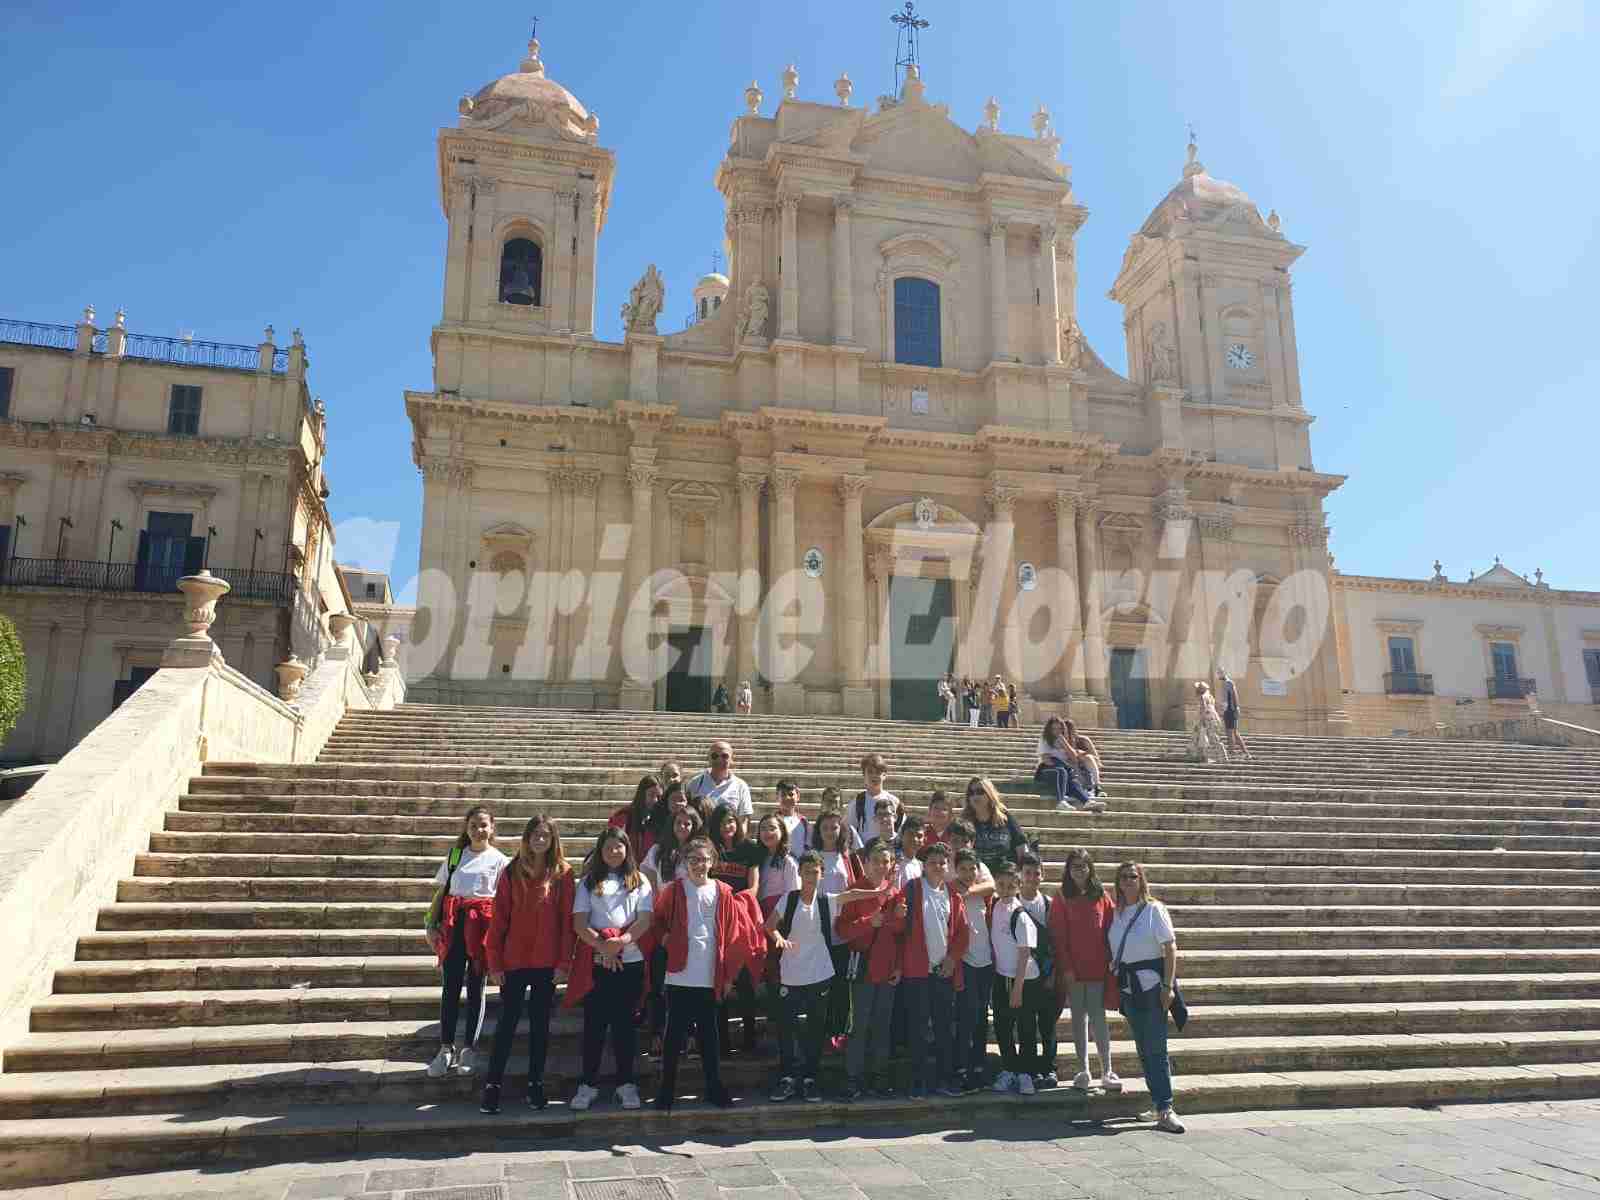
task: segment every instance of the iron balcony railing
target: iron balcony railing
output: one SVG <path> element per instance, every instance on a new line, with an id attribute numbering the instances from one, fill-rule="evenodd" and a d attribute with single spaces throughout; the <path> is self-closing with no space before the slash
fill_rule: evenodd
<path id="1" fill-rule="evenodd" d="M 124 344 L 123 357 L 147 361 L 230 370 L 255 371 L 260 367 L 260 352 L 257 346 L 128 333 Z M 76 326 L 49 324 L 0 318 L 0 342 L 71 351 L 78 345 Z M 274 348 L 270 369 L 275 375 L 288 372 L 289 352 L 287 348 Z M 99 331 L 91 339 L 91 352 L 105 354 L 109 345 L 109 332 Z"/>
<path id="2" fill-rule="evenodd" d="M 74 326 L 42 323 L 0 318 L 0 342 L 72 351 L 76 345 L 76 330 Z"/>
<path id="3" fill-rule="evenodd" d="M 19 587 L 50 587 L 75 590 L 147 593 L 177 595 L 177 580 L 191 572 L 171 566 L 123 562 L 15 557 L 0 562 L 0 586 Z M 292 573 L 241 568 L 215 567 L 210 570 L 231 584 L 230 597 L 266 600 L 276 603 L 288 603 L 296 588 L 296 578 Z"/>
<path id="4" fill-rule="evenodd" d="M 1505 676 L 1488 676 L 1486 682 L 1488 698 L 1518 700 L 1536 694 L 1536 680 L 1529 678 L 1521 678 Z"/>
<path id="5" fill-rule="evenodd" d="M 1388 695 L 1433 695 L 1435 691 L 1432 674 L 1413 672 L 1391 672 L 1384 675 L 1385 690 Z"/>

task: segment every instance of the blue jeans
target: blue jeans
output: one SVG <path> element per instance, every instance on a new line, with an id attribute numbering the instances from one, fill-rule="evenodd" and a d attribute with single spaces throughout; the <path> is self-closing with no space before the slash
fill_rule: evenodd
<path id="1" fill-rule="evenodd" d="M 1155 1110 L 1160 1113 L 1171 1109 L 1173 1102 L 1172 1076 L 1167 1046 L 1167 1013 L 1161 1006 L 1159 987 L 1134 996 L 1123 995 L 1124 1013 L 1134 1037 L 1146 1084 Z"/>
<path id="2" fill-rule="evenodd" d="M 1035 779 L 1036 783 L 1047 782 L 1053 785 L 1058 804 L 1068 801 L 1069 795 L 1078 806 L 1089 803 L 1089 799 L 1078 784 L 1071 769 L 1061 764 L 1041 764 L 1036 768 Z"/>
<path id="3" fill-rule="evenodd" d="M 904 996 L 908 1017 L 912 1085 L 936 1088 L 952 1082 L 953 1072 L 956 994 L 952 980 L 931 974 L 926 978 L 903 979 L 898 991 Z"/>

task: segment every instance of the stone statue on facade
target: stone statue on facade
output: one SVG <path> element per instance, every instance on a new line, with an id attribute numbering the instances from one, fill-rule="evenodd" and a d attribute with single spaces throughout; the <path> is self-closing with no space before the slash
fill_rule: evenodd
<path id="1" fill-rule="evenodd" d="M 1177 354 L 1164 322 L 1157 322 L 1152 331 L 1147 350 L 1148 381 L 1152 383 L 1174 384 L 1177 379 Z"/>
<path id="2" fill-rule="evenodd" d="M 664 303 L 664 285 L 655 264 L 650 264 L 644 276 L 634 285 L 629 299 L 620 310 L 625 330 L 652 333 L 656 333 L 656 321 Z"/>
<path id="3" fill-rule="evenodd" d="M 1068 317 L 1062 324 L 1060 332 L 1060 354 L 1063 364 L 1072 370 L 1083 365 L 1083 344 L 1082 333 L 1075 319 Z"/>
<path id="4" fill-rule="evenodd" d="M 769 318 L 770 298 L 768 290 L 760 280 L 755 280 L 746 290 L 743 304 L 739 334 L 741 340 L 764 339 Z"/>

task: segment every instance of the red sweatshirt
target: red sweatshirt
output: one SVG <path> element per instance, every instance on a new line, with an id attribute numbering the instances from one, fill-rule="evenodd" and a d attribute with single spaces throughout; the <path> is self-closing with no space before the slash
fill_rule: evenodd
<path id="1" fill-rule="evenodd" d="M 716 914 L 716 959 L 713 975 L 713 992 L 719 996 L 738 978 L 740 971 L 751 965 L 751 910 L 756 906 L 748 893 L 735 894 L 724 882 L 716 881 L 718 898 Z M 651 934 L 665 946 L 667 955 L 666 969 L 668 973 L 684 970 L 688 955 L 688 923 L 684 880 L 674 880 L 655 898 Z"/>
<path id="2" fill-rule="evenodd" d="M 516 878 L 515 860 L 501 873 L 486 941 L 487 966 L 491 974 L 530 968 L 569 968 L 576 939 L 571 915 L 575 894 L 575 879 L 571 870 L 547 884 L 544 880 L 530 882 Z"/>
<path id="3" fill-rule="evenodd" d="M 1058 896 L 1052 900 L 1049 911 L 1049 922 L 1058 979 L 1064 979 L 1067 971 L 1080 983 L 1102 977 L 1105 981 L 1107 1004 L 1114 1004 L 1117 999 L 1117 982 L 1110 970 L 1110 952 L 1108 934 L 1116 909 L 1109 896 L 1103 894 L 1097 901 L 1079 897 L 1068 900 Z"/>
<path id="4" fill-rule="evenodd" d="M 903 895 L 886 880 L 876 895 L 850 902 L 841 911 L 837 924 L 838 934 L 851 948 L 867 956 L 867 981 L 874 984 L 885 984 L 900 968 L 900 934 L 904 929 L 908 918 L 898 915 L 897 904 Z M 871 924 L 872 917 L 881 911 L 884 915 L 884 922 L 876 928 Z"/>
<path id="5" fill-rule="evenodd" d="M 905 933 L 902 942 L 902 973 L 904 978 L 927 978 L 936 964 L 930 964 L 924 926 L 923 889 L 927 884 L 923 877 L 911 881 L 904 890 L 908 910 Z M 955 961 L 955 971 L 951 977 L 956 991 L 963 990 L 963 957 L 970 937 L 970 929 L 965 909 L 965 899 L 947 882 L 944 887 L 950 898 L 950 915 L 946 927 L 947 955 Z"/>

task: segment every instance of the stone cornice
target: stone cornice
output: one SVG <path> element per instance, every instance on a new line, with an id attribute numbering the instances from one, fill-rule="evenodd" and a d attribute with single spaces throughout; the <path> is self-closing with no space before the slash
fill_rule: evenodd
<path id="1" fill-rule="evenodd" d="M 127 486 L 136 496 L 142 499 L 149 496 L 168 496 L 209 500 L 214 499 L 220 490 L 216 485 L 195 481 L 176 481 L 140 479 L 129 481 Z"/>
<path id="2" fill-rule="evenodd" d="M 1422 596 L 1440 596 L 1461 599 L 1489 599 L 1497 601 L 1547 605 L 1553 602 L 1600 607 L 1600 592 L 1517 588 L 1496 588 L 1467 583 L 1436 583 L 1429 580 L 1414 580 L 1389 577 L 1375 577 L 1334 573 L 1333 578 L 1336 586 L 1350 590 Z"/>
<path id="3" fill-rule="evenodd" d="M 1186 410 L 1235 417 L 1243 417 L 1279 421 L 1306 426 L 1313 424 L 1316 418 L 1304 409 L 1287 407 L 1261 408 L 1184 399 L 1181 406 Z"/>
<path id="4" fill-rule="evenodd" d="M 288 469 L 304 460 L 296 444 L 281 442 L 269 442 L 261 439 L 177 436 L 58 424 L 8 422 L 0 421 L 0 447 L 37 450 L 60 454 L 88 455 L 105 459 L 128 458 L 206 462 L 236 466 L 245 465 Z"/>

